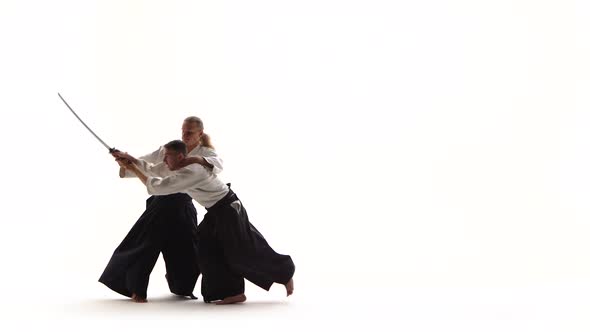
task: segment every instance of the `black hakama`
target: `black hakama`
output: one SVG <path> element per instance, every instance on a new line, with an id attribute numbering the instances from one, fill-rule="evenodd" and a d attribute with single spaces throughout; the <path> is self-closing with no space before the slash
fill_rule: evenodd
<path id="1" fill-rule="evenodd" d="M 147 298 L 147 290 L 150 274 L 161 251 L 165 261 L 168 284 L 171 292 L 178 295 L 191 296 L 200 273 L 197 261 L 196 232 L 197 220 L 197 213 L 190 196 L 181 193 L 162 196 L 151 196 L 146 203 L 146 209 L 114 252 L 99 281 L 116 292 L 129 297 L 134 293 L 143 298 Z"/>
<path id="2" fill-rule="evenodd" d="M 286 284 L 293 276 L 295 269 L 294 264 L 290 256 L 276 253 L 270 246 L 258 230 L 250 223 L 245 209 L 234 192 L 230 189 L 229 193 L 214 205 L 207 209 L 207 213 L 198 228 L 198 258 L 202 276 L 202 293 L 205 302 L 220 300 L 226 297 L 244 293 L 244 278 L 268 291 L 273 283 Z"/>

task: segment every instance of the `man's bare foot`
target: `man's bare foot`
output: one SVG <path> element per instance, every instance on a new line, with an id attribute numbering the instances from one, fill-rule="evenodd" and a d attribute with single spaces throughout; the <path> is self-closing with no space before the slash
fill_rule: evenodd
<path id="1" fill-rule="evenodd" d="M 246 298 L 245 294 L 241 294 L 239 295 L 231 296 L 227 297 L 220 301 L 214 303 L 217 305 L 222 305 L 238 303 L 245 302 L 247 298 Z"/>
<path id="2" fill-rule="evenodd" d="M 294 290 L 294 282 L 292 278 L 285 284 L 286 291 L 288 296 L 292 295 Z"/>
<path id="3" fill-rule="evenodd" d="M 133 292 L 131 299 L 133 301 L 137 303 L 147 303 L 147 301 L 146 299 L 141 297 L 134 293 Z"/>

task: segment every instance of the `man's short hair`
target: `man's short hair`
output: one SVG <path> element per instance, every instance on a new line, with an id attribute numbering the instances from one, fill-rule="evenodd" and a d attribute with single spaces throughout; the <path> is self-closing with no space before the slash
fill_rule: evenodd
<path id="1" fill-rule="evenodd" d="M 179 140 L 173 140 L 164 145 L 165 148 L 169 150 L 176 151 L 174 152 L 180 153 L 186 156 L 188 152 L 187 151 L 187 147 L 185 143 L 183 141 Z"/>

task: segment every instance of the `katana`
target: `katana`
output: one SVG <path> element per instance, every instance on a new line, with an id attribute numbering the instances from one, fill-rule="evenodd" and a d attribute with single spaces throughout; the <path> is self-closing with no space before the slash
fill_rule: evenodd
<path id="1" fill-rule="evenodd" d="M 86 124 L 76 113 L 69 105 L 62 96 L 61 96 L 59 92 L 58 95 L 60 98 L 72 113 L 88 130 L 95 138 L 99 140 L 101 144 L 105 146 L 109 151 L 109 153 L 118 152 L 120 151 L 114 148 L 115 147 L 112 148 L 103 141 L 98 135 L 94 133 L 92 129 L 89 128 Z"/>

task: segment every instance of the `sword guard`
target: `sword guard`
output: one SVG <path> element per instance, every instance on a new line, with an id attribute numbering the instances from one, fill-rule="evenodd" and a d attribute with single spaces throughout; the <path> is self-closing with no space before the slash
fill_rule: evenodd
<path id="1" fill-rule="evenodd" d="M 110 148 L 109 151 L 110 155 L 111 154 L 115 152 L 120 152 L 119 150 L 113 147 L 114 148 Z"/>

